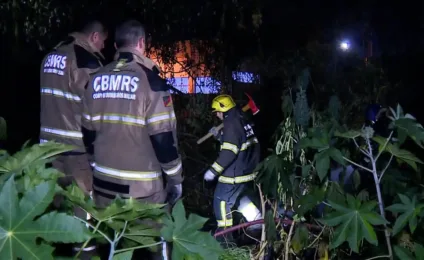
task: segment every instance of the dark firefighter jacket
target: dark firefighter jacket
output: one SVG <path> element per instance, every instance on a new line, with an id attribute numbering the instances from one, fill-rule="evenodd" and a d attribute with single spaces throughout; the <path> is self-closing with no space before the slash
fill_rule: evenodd
<path id="1" fill-rule="evenodd" d="M 152 61 L 144 56 L 136 50 L 129 48 L 119 49 L 115 61 L 105 66 L 97 73 L 92 76 L 87 88 L 84 101 L 83 127 L 95 132 L 94 151 L 95 165 L 94 169 L 93 190 L 102 196 L 113 199 L 117 195 L 126 198 L 130 197 L 139 198 L 148 197 L 163 190 L 162 170 L 170 185 L 180 184 L 182 180 L 182 165 L 177 144 L 176 129 L 177 125 L 171 96 L 165 81 L 158 75 L 159 71 Z"/>
<path id="2" fill-rule="evenodd" d="M 231 184 L 247 182 L 253 180 L 257 174 L 254 171 L 260 159 L 260 148 L 259 143 L 250 124 L 247 123 L 237 108 L 233 108 L 226 113 L 223 121 L 224 125 L 221 136 L 219 138 L 221 142 L 221 149 L 217 160 L 212 164 L 211 171 L 215 174 L 219 176 L 218 180 L 219 182 Z"/>
<path id="3" fill-rule="evenodd" d="M 41 65 L 40 76 L 41 105 L 40 118 L 41 123 L 40 134 L 40 142 L 45 142 L 51 140 L 67 144 L 76 145 L 76 152 L 86 152 L 83 143 L 81 128 L 82 100 L 86 86 L 91 74 L 99 70 L 102 65 L 100 60 L 103 58 L 88 41 L 78 33 L 73 33 L 69 35 L 68 39 L 58 44 L 53 50 L 45 56 Z"/>

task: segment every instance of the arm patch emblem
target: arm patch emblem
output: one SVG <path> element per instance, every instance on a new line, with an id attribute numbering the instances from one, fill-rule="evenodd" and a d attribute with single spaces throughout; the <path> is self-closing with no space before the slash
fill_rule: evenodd
<path id="1" fill-rule="evenodd" d="M 171 96 L 164 96 L 163 98 L 163 102 L 165 107 L 170 107 L 172 104 L 172 100 Z"/>

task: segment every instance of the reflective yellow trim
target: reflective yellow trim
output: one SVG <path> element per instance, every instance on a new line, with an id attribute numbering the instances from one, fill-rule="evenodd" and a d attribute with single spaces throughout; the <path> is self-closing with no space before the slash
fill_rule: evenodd
<path id="1" fill-rule="evenodd" d="M 91 122 L 102 122 L 120 124 L 128 125 L 141 126 L 145 126 L 146 122 L 145 118 L 141 117 L 137 117 L 132 115 L 124 114 L 114 113 L 96 114 L 92 116 L 86 113 L 83 113 L 83 118 L 88 121 Z"/>
<path id="2" fill-rule="evenodd" d="M 247 148 L 254 144 L 259 143 L 257 138 L 255 137 L 253 138 L 248 140 L 244 143 L 242 145 L 240 151 L 248 150 L 247 149 Z"/>
<path id="3" fill-rule="evenodd" d="M 220 227 L 229 227 L 233 226 L 233 221 L 232 219 L 228 219 L 224 221 L 222 220 L 217 220 L 217 226 Z"/>
<path id="4" fill-rule="evenodd" d="M 164 168 L 163 170 L 167 175 L 172 176 L 177 174 L 181 172 L 182 166 L 181 160 L 176 166 L 170 169 L 165 170 Z"/>
<path id="5" fill-rule="evenodd" d="M 74 101 L 78 103 L 82 102 L 81 101 L 81 98 L 77 95 L 70 92 L 66 92 L 59 89 L 51 88 L 47 88 L 43 87 L 42 89 L 41 87 L 41 95 L 50 95 L 56 97 L 64 98 L 70 101 Z"/>
<path id="6" fill-rule="evenodd" d="M 170 111 L 172 112 L 166 112 L 154 114 L 151 116 L 147 117 L 146 124 L 151 125 L 158 124 L 163 122 L 176 120 L 176 117 L 174 111 Z"/>
<path id="7" fill-rule="evenodd" d="M 247 175 L 235 177 L 231 177 L 221 176 L 218 178 L 218 181 L 222 183 L 231 184 L 241 183 L 248 182 L 254 180 L 258 173 L 256 172 L 248 175 Z"/>
<path id="8" fill-rule="evenodd" d="M 95 173 L 114 178 L 119 179 L 127 180 L 144 181 L 148 181 L 157 180 L 161 178 L 163 173 L 159 172 L 149 171 L 148 172 L 136 171 L 132 171 L 120 170 L 107 167 L 96 164 L 94 167 Z"/>
<path id="9" fill-rule="evenodd" d="M 221 146 L 221 150 L 229 150 L 233 152 L 233 153 L 237 155 L 239 151 L 238 147 L 236 147 L 238 146 L 227 142 L 223 142 Z"/>
<path id="10" fill-rule="evenodd" d="M 218 173 L 220 173 L 225 169 L 221 166 L 216 162 L 214 162 L 211 167 Z"/>
<path id="11" fill-rule="evenodd" d="M 83 134 L 79 131 L 70 131 L 61 129 L 46 127 L 41 126 L 43 127 L 40 128 L 40 132 L 50 135 L 59 136 L 63 138 L 67 138 L 74 139 L 82 140 L 83 136 Z"/>
<path id="12" fill-rule="evenodd" d="M 233 225 L 233 222 L 231 216 L 228 220 L 227 217 L 226 207 L 226 203 L 225 201 L 221 201 L 220 204 L 220 212 L 222 219 L 223 220 L 217 220 L 217 226 L 220 227 L 228 227 Z"/>

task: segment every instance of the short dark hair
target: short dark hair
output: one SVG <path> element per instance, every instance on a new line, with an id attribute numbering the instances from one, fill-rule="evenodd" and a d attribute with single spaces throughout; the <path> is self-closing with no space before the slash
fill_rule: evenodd
<path id="1" fill-rule="evenodd" d="M 92 33 L 96 32 L 104 34 L 107 34 L 107 30 L 106 28 L 100 21 L 96 20 L 93 20 L 86 23 L 81 30 L 81 33 L 88 35 Z"/>
<path id="2" fill-rule="evenodd" d="M 123 23 L 116 28 L 115 35 L 115 41 L 116 45 L 118 48 L 137 45 L 137 44 L 140 39 L 141 38 L 145 38 L 145 30 L 143 25 L 139 22 L 135 20 L 130 20 Z"/>

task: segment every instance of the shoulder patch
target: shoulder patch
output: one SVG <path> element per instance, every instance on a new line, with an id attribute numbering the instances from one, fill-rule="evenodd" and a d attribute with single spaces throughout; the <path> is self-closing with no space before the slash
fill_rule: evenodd
<path id="1" fill-rule="evenodd" d="M 78 45 L 74 45 L 74 48 L 77 66 L 79 68 L 97 69 L 101 66 L 100 62 L 95 55 L 86 50 L 82 47 Z"/>
<path id="2" fill-rule="evenodd" d="M 170 107 L 172 104 L 172 97 L 168 95 L 166 96 L 164 96 L 162 97 L 163 101 L 165 107 Z"/>
<path id="3" fill-rule="evenodd" d="M 145 72 L 150 86 L 151 90 L 155 92 L 164 91 L 168 91 L 169 89 L 165 79 L 161 78 L 158 74 L 151 70 L 141 64 L 139 64 Z"/>

